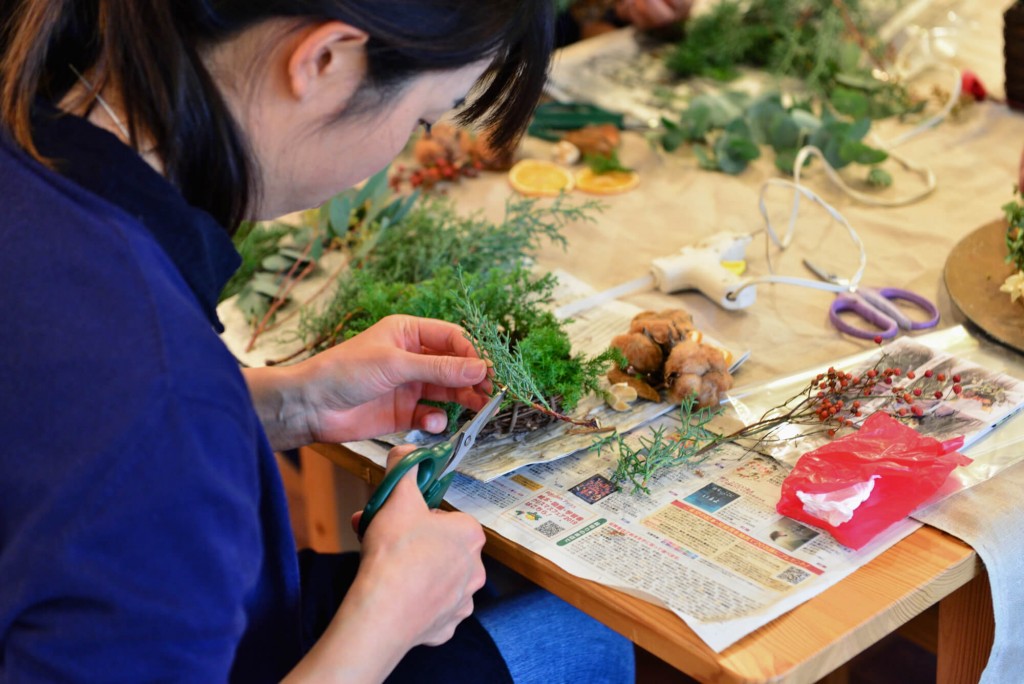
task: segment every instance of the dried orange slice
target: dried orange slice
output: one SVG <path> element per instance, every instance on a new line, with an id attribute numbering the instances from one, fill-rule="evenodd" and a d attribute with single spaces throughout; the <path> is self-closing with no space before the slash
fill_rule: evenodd
<path id="1" fill-rule="evenodd" d="M 577 171 L 575 178 L 576 187 L 580 190 L 591 194 L 608 195 L 621 193 L 633 189 L 639 184 L 640 178 L 635 171 L 611 171 L 599 174 L 595 173 L 589 168 L 584 168 Z"/>
<path id="2" fill-rule="evenodd" d="M 524 159 L 514 165 L 509 172 L 509 180 L 514 189 L 523 195 L 532 196 L 556 196 L 563 192 L 568 192 L 572 190 L 574 185 L 574 180 L 570 171 L 550 161 L 533 159 Z"/>

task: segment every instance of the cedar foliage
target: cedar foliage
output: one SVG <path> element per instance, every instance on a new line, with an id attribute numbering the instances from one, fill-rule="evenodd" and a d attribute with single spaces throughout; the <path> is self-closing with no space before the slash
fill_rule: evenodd
<path id="1" fill-rule="evenodd" d="M 347 234 L 352 256 L 349 269 L 341 276 L 333 297 L 320 311 L 303 311 L 299 332 L 311 351 L 318 351 L 356 335 L 389 314 L 408 314 L 466 324 L 469 311 L 474 318 L 470 337 L 483 357 L 505 360 L 495 366 L 495 382 L 505 385 L 526 377 L 533 387 L 512 393 L 514 401 L 569 413 L 587 393 L 595 391 L 612 357 L 607 354 L 592 358 L 572 354 L 569 339 L 562 325 L 547 308 L 557 281 L 551 274 L 536 274 L 529 263 L 543 244 L 566 245 L 560 229 L 571 221 L 589 221 L 599 205 L 592 202 L 576 205 L 561 197 L 544 204 L 532 199 L 509 199 L 502 222 L 494 223 L 477 214 L 459 215 L 449 198 L 424 195 L 397 221 L 348 221 L 356 227 Z"/>

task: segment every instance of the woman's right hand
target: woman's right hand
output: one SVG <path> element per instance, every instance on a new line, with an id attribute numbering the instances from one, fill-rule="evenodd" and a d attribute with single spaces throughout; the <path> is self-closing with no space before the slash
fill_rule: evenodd
<path id="1" fill-rule="evenodd" d="M 485 536 L 479 523 L 468 514 L 430 510 L 416 485 L 414 470 L 398 483 L 365 532 L 358 574 L 326 632 L 290 675 L 288 681 L 302 681 L 330 673 L 341 681 L 366 682 L 383 680 L 410 648 L 419 645 L 439 645 L 451 638 L 457 625 L 473 612 L 473 594 L 484 585 L 485 575 L 481 554 Z M 388 457 L 389 468 L 414 448 L 408 445 L 392 449 Z M 358 526 L 358 513 L 353 518 L 353 526 Z"/>
<path id="2" fill-rule="evenodd" d="M 408 621 L 414 644 L 438 645 L 450 639 L 458 623 L 470 615 L 473 609 L 473 594 L 484 585 L 485 575 L 481 554 L 485 537 L 480 524 L 468 514 L 430 510 L 416 484 L 415 471 L 411 471 L 396 486 L 367 529 L 364 537 L 360 573 L 368 573 L 377 581 L 389 584 L 388 594 L 397 603 L 401 596 L 407 608 L 422 624 L 415 629 Z M 415 448 L 406 444 L 391 450 L 388 456 L 388 469 Z M 353 517 L 353 526 L 358 528 L 359 514 Z"/>

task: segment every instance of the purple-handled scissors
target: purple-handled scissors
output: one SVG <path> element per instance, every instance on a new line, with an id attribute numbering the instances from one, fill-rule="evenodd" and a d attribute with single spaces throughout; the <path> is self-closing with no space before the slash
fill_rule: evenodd
<path id="1" fill-rule="evenodd" d="M 871 339 L 877 336 L 888 339 L 896 336 L 900 329 L 909 330 L 927 329 L 936 326 L 939 320 L 939 311 L 934 304 L 922 296 L 904 289 L 891 287 L 875 288 L 850 286 L 848 282 L 822 270 L 805 259 L 803 264 L 821 280 L 848 287 L 847 291 L 838 293 L 829 310 L 829 320 L 839 331 L 863 339 Z M 898 300 L 909 303 L 923 312 L 924 320 L 916 320 L 907 315 L 903 309 L 894 302 Z M 852 313 L 874 328 L 858 327 L 849 323 L 840 315 L 845 312 Z"/>

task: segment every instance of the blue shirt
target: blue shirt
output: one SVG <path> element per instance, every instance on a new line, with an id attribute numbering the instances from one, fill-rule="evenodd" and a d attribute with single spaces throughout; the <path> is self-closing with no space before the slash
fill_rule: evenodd
<path id="1" fill-rule="evenodd" d="M 126 146 L 84 120 L 43 108 L 35 119 L 39 151 L 56 161 L 60 174 L 47 169 L 6 142 L 0 143 L 0 479 L 0 681 L 274 681 L 287 672 L 302 655 L 298 568 L 277 466 L 237 364 L 217 336 L 216 296 L 240 261 L 226 232 L 207 214 L 188 205 L 177 191 Z"/>

